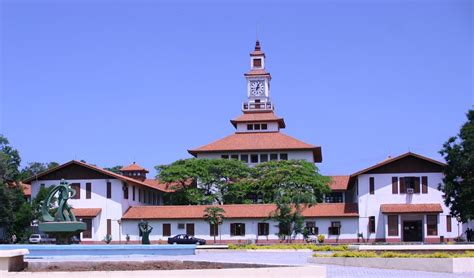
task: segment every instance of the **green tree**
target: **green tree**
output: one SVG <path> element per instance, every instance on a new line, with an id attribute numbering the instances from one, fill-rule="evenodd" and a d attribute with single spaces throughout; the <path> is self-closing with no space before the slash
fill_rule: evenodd
<path id="1" fill-rule="evenodd" d="M 0 134 L 0 183 L 4 183 L 8 181 L 18 181 L 20 176 L 19 169 L 20 164 L 21 160 L 19 154 L 19 152 L 11 147 L 7 138 L 6 138 Z"/>
<path id="2" fill-rule="evenodd" d="M 53 186 L 48 186 L 50 187 L 41 187 L 36 195 L 32 200 L 31 204 L 31 208 L 33 216 L 33 219 L 40 220 L 38 221 L 43 221 L 42 216 L 41 207 L 42 209 L 43 202 L 45 202 L 47 197 L 49 194 L 50 190 L 52 190 Z M 52 202 L 50 203 L 55 204 L 56 200 L 56 198 L 52 198 Z M 54 208 L 52 204 L 49 211 L 53 211 L 55 209 Z M 54 213 L 51 214 L 54 215 Z"/>
<path id="3" fill-rule="evenodd" d="M 276 203 L 277 208 L 271 216 L 278 223 L 280 230 L 278 234 L 280 238 L 286 238 L 290 239 L 295 237 L 299 234 L 303 233 L 304 219 L 302 212 L 305 207 L 311 206 L 323 201 L 323 195 L 330 192 L 329 184 L 332 179 L 319 174 L 318 169 L 314 164 L 303 160 L 285 160 L 283 161 L 273 161 L 257 165 L 254 169 L 253 174 L 253 191 L 262 197 L 264 203 Z"/>
<path id="4" fill-rule="evenodd" d="M 112 167 L 106 168 L 104 168 L 104 169 L 112 172 L 117 174 L 121 174 L 122 172 L 121 173 L 121 168 L 123 168 L 123 166 L 119 165 L 117 165 Z"/>
<path id="5" fill-rule="evenodd" d="M 180 201 L 190 204 L 211 204 L 216 203 L 223 204 L 225 200 L 229 200 L 228 194 L 231 190 L 230 187 L 238 185 L 239 180 L 244 179 L 249 176 L 250 170 L 248 166 L 241 161 L 220 159 L 194 159 L 179 160 L 169 165 L 164 165 L 156 166 L 158 173 L 157 178 L 164 182 L 175 183 L 174 189 L 178 191 L 174 194 L 179 194 Z M 195 181 L 197 187 L 189 188 L 190 181 Z"/>
<path id="6" fill-rule="evenodd" d="M 469 110 L 467 114 L 468 121 L 462 126 L 458 136 L 451 137 L 444 145 L 440 153 L 445 158 L 447 165 L 444 169 L 444 175 L 443 184 L 439 188 L 444 192 L 445 202 L 446 206 L 450 207 L 452 215 L 459 218 L 464 222 L 474 219 L 474 110 Z"/>
<path id="7" fill-rule="evenodd" d="M 50 169 L 59 166 L 59 163 L 55 162 L 44 163 L 38 162 L 29 162 L 27 166 L 22 169 L 20 175 L 21 180 L 23 180 L 33 176 Z"/>
<path id="8" fill-rule="evenodd" d="M 210 224 L 213 229 L 214 244 L 215 242 L 216 244 L 216 237 L 218 230 L 218 226 L 222 224 L 225 218 L 225 211 L 223 208 L 217 207 L 207 207 L 204 212 L 205 212 L 204 217 L 206 221 Z"/>

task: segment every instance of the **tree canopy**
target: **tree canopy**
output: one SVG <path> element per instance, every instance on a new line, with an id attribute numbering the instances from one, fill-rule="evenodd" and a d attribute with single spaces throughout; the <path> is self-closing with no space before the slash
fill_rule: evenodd
<path id="1" fill-rule="evenodd" d="M 452 215 L 459 218 L 464 222 L 474 219 L 474 110 L 469 110 L 467 114 L 468 121 L 462 126 L 459 134 L 448 139 L 440 152 L 446 160 L 447 165 L 444 170 L 444 175 L 443 184 L 439 187 L 444 193 L 445 199 L 445 203 L 451 210 Z"/>
<path id="2" fill-rule="evenodd" d="M 22 169 L 20 175 L 21 180 L 23 180 L 55 167 L 59 166 L 59 163 L 55 162 L 44 163 L 40 162 L 29 162 L 27 166 Z"/>

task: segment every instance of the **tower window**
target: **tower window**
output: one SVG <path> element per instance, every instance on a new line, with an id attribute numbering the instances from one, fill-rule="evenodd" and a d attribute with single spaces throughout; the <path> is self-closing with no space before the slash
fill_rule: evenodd
<path id="1" fill-rule="evenodd" d="M 247 130 L 253 130 L 253 124 L 247 124 Z"/>
<path id="2" fill-rule="evenodd" d="M 258 67 L 258 68 L 262 67 L 262 59 L 253 59 L 253 65 L 254 67 Z"/>
<path id="3" fill-rule="evenodd" d="M 261 126 L 260 124 L 255 124 L 254 127 L 255 130 L 260 130 Z"/>
<path id="4" fill-rule="evenodd" d="M 261 124 L 261 129 L 263 130 L 267 130 L 267 124 Z"/>

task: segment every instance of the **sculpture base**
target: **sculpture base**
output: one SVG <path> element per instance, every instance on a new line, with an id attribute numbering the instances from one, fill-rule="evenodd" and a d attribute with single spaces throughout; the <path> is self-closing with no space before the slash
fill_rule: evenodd
<path id="1" fill-rule="evenodd" d="M 87 226 L 86 223 L 78 221 L 70 222 L 44 222 L 39 224 L 39 230 L 44 233 L 50 234 L 56 238 L 56 244 L 71 244 L 71 237 L 77 235 L 82 231 L 86 230 Z"/>

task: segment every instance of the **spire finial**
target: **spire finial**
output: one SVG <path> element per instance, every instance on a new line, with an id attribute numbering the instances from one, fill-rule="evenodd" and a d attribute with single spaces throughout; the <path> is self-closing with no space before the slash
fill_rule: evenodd
<path id="1" fill-rule="evenodd" d="M 256 40 L 255 51 L 260 51 L 261 49 L 259 40 L 258 39 Z"/>

